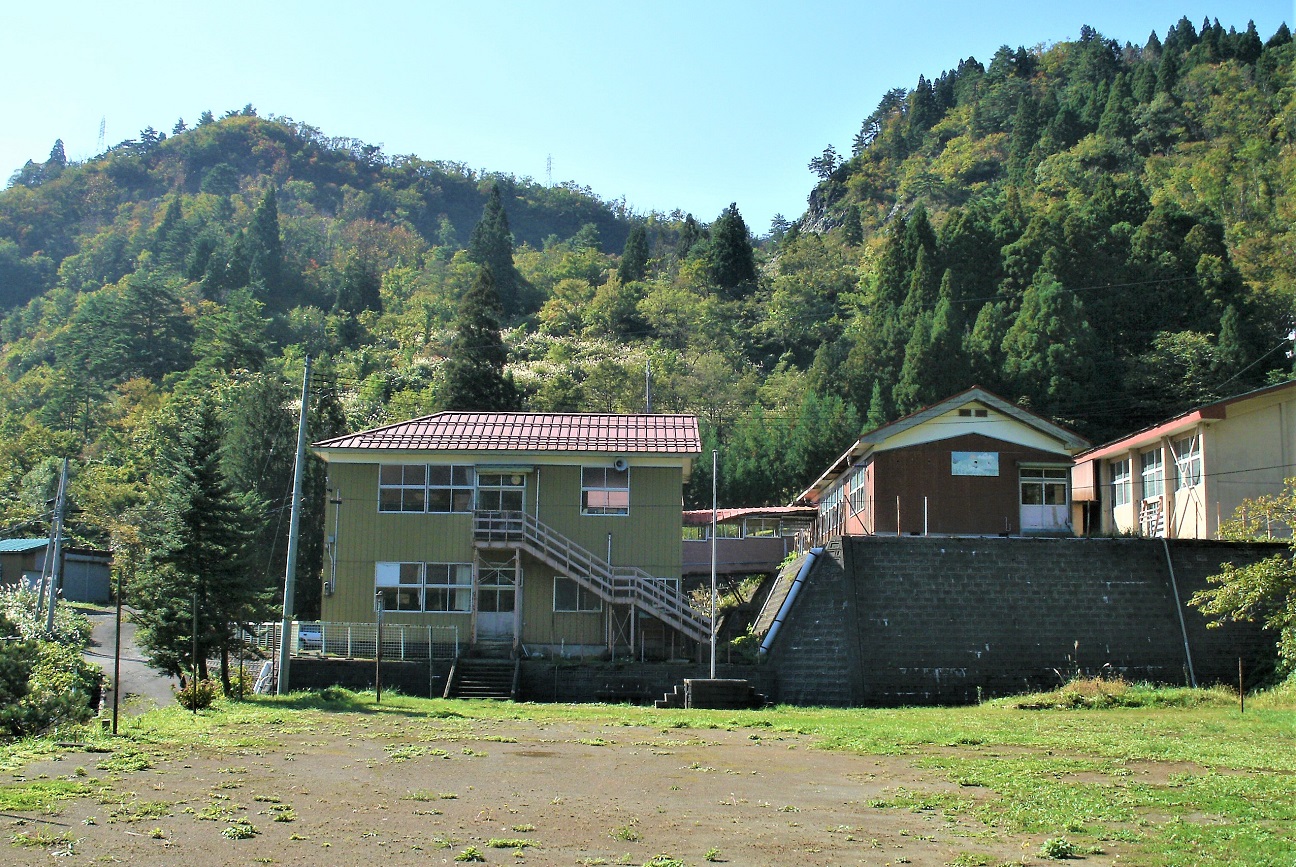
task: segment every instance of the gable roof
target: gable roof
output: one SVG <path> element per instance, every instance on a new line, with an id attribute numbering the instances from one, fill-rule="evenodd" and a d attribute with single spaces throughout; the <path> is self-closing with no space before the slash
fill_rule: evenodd
<path id="1" fill-rule="evenodd" d="M 686 415 L 476 412 L 448 411 L 317 442 L 313 447 L 321 451 L 336 450 L 476 452 L 541 452 L 697 455 L 702 451 L 696 417 Z"/>
<path id="2" fill-rule="evenodd" d="M 970 403 L 979 403 L 1017 421 L 1058 444 L 1066 453 L 1073 454 L 1089 446 L 1089 442 L 1079 435 L 1009 401 L 979 386 L 974 386 L 957 394 L 868 432 L 849 448 L 817 479 L 794 499 L 793 503 L 813 503 L 859 458 L 871 451 L 881 451 L 888 441 Z M 969 431 L 951 428 L 948 434 L 937 439 L 949 438 Z"/>

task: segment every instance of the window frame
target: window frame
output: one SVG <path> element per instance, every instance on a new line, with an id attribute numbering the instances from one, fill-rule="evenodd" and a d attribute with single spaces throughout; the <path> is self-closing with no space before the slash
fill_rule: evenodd
<path id="1" fill-rule="evenodd" d="M 1132 502 L 1132 467 L 1129 457 L 1118 461 L 1111 461 L 1110 466 L 1111 483 L 1113 490 L 1112 506 L 1116 507 L 1127 505 Z"/>
<path id="2" fill-rule="evenodd" d="M 1171 447 L 1175 460 L 1176 473 L 1175 478 L 1175 487 L 1176 491 L 1202 484 L 1203 472 L 1201 438 L 1195 434 L 1172 442 Z"/>
<path id="3" fill-rule="evenodd" d="M 380 592 L 384 597 L 383 613 L 420 614 L 463 614 L 471 612 L 473 581 L 472 563 L 428 563 L 408 561 L 376 561 L 374 578 L 375 600 Z M 401 604 L 401 592 L 415 594 L 418 602 L 417 608 Z M 444 600 L 446 607 L 431 607 L 433 593 L 445 594 L 436 598 Z M 395 591 L 396 607 L 387 605 L 388 591 Z"/>
<path id="4" fill-rule="evenodd" d="M 1160 447 L 1140 453 L 1140 460 L 1141 496 L 1143 500 L 1151 500 L 1165 495 L 1165 471 L 1164 456 Z"/>
<path id="5" fill-rule="evenodd" d="M 624 517 L 629 515 L 630 507 L 630 468 L 619 470 L 611 466 L 602 465 L 598 466 L 581 466 L 581 475 L 580 511 L 582 516 L 615 517 Z M 590 494 L 601 495 L 607 498 L 608 505 L 590 507 Z M 609 481 L 610 474 L 624 474 L 624 487 L 612 485 Z M 625 506 L 611 505 L 612 494 L 625 493 Z M 603 484 L 589 484 L 587 473 L 600 473 Z"/>
<path id="6" fill-rule="evenodd" d="M 1069 473 L 1065 468 L 1024 466 L 1019 468 L 1019 504 L 1033 506 L 1069 506 Z M 1025 493 L 1028 486 L 1039 489 L 1039 502 L 1027 503 Z M 1055 496 L 1060 487 L 1062 495 L 1062 502 L 1049 502 L 1051 490 Z"/>
<path id="7" fill-rule="evenodd" d="M 555 576 L 553 583 L 552 600 L 554 613 L 571 613 L 578 614 L 599 613 L 603 612 L 603 600 L 593 591 L 573 579 L 563 576 Z M 575 595 L 575 608 L 559 607 L 559 592 L 560 582 L 565 582 L 573 586 Z M 583 604 L 588 605 L 591 598 L 595 607 L 582 607 Z"/>
<path id="8" fill-rule="evenodd" d="M 474 466 L 461 464 L 390 464 L 380 463 L 378 473 L 378 498 L 377 509 L 380 514 L 471 514 L 476 509 L 476 470 Z M 392 491 L 400 491 L 400 509 L 386 508 L 384 504 L 385 494 L 389 497 Z M 383 479 L 395 467 L 400 469 L 401 482 L 397 485 Z M 409 471 L 422 467 L 422 483 L 407 482 Z M 414 499 L 414 492 L 420 492 L 421 508 L 408 508 L 408 499 Z M 434 507 L 434 497 L 438 499 L 447 498 L 448 508 Z M 443 471 L 448 473 L 448 482 L 442 483 L 433 479 Z"/>

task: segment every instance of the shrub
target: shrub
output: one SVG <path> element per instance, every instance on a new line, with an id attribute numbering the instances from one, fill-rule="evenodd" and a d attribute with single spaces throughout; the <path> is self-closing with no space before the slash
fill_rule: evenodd
<path id="1" fill-rule="evenodd" d="M 178 703 L 187 710 L 197 710 L 211 707 L 220 685 L 210 679 L 190 681 L 184 688 L 176 691 L 176 698 Z"/>
<path id="2" fill-rule="evenodd" d="M 1041 857 L 1059 860 L 1072 858 L 1078 853 L 1074 844 L 1064 838 L 1050 838 L 1043 843 L 1039 853 Z"/>
<path id="3" fill-rule="evenodd" d="M 61 724 L 86 722 L 91 716 L 103 682 L 100 670 L 80 656 L 82 647 L 41 639 L 0 612 L 0 636 L 10 640 L 0 641 L 0 733 L 16 736 L 31 735 Z M 64 633 L 70 637 L 78 635 L 79 630 L 73 628 Z"/>

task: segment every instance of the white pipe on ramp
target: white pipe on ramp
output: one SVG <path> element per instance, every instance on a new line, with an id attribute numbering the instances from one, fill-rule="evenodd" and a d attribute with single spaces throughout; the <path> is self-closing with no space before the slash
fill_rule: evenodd
<path id="1" fill-rule="evenodd" d="M 805 559 L 784 600 L 759 648 L 759 655 L 767 654 L 773 645 L 781 624 L 787 617 L 804 581 L 817 558 L 823 551 L 823 547 L 817 547 L 809 550 Z"/>

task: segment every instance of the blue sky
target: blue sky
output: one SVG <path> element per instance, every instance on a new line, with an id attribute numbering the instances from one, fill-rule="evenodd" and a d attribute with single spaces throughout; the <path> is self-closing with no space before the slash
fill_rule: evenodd
<path id="1" fill-rule="evenodd" d="M 708 221 L 735 200 L 753 230 L 763 234 L 776 211 L 792 219 L 802 213 L 813 179 L 805 165 L 829 143 L 848 153 L 852 137 L 886 90 L 938 75 L 971 54 L 986 63 L 1000 44 L 1032 46 L 1075 38 L 1086 23 L 1110 38 L 1142 44 L 1153 29 L 1161 34 L 1184 13 L 1198 25 L 1208 15 L 1241 30 L 1253 18 L 1264 40 L 1283 22 L 1296 22 L 1292 0 L 1257 0 L 1193 6 L 1151 0 L 1079 3 L 1035 2 L 704 2 L 421 2 L 398 0 L 365 8 L 353 2 L 138 2 L 119 4 L 74 0 L 51 6 L 26 2 L 6 11 L 0 24 L 0 118 L 0 171 L 6 176 L 29 158 L 43 160 L 60 136 L 73 160 L 95 154 L 101 117 L 109 144 L 134 137 L 147 125 L 168 132 L 180 116 L 192 124 L 204 108 L 219 114 L 251 102 L 261 113 L 293 117 L 333 134 L 383 145 L 387 154 L 411 154 L 546 180 L 546 159 L 552 156 L 552 179 L 587 185 L 606 200 L 624 198 L 637 211 L 685 209 Z"/>

